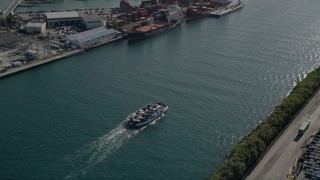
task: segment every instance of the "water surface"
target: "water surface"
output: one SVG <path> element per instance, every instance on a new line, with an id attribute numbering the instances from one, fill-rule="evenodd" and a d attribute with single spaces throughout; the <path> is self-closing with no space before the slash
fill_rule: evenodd
<path id="1" fill-rule="evenodd" d="M 290 91 L 297 80 L 302 78 L 319 64 L 320 32 L 320 2 L 316 0 L 305 1 L 255 0 L 248 0 L 244 8 L 227 16 L 218 19 L 208 18 L 181 25 L 172 31 L 129 45 L 125 40 L 91 50 L 85 53 L 0 80 L 0 92 L 2 105 L 0 111 L 1 130 L 0 135 L 0 177 L 20 179 L 27 177 L 35 179 L 51 178 L 66 179 L 84 178 L 89 179 L 206 179 L 223 161 L 225 156 L 235 143 L 254 128 Z M 142 129 L 133 131 L 124 129 L 122 125 L 125 118 L 139 107 L 155 100 L 160 101 L 169 105 L 169 113 L 157 123 Z M 62 3 L 60 8 L 69 8 Z"/>

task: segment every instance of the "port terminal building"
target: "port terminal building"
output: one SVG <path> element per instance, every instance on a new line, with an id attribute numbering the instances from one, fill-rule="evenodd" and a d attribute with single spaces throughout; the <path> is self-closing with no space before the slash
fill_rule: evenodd
<path id="1" fill-rule="evenodd" d="M 89 15 L 85 14 L 81 14 L 82 20 L 83 25 L 85 26 L 87 30 L 93 29 L 98 27 L 105 26 L 105 21 L 103 21 L 103 20 L 99 15 L 95 14 Z"/>
<path id="2" fill-rule="evenodd" d="M 72 45 L 76 46 L 80 48 L 87 48 L 93 45 L 95 45 L 101 43 L 106 42 L 112 39 L 116 38 L 119 32 L 113 29 L 107 29 L 104 27 L 99 27 L 93 29 L 76 34 L 71 35 L 64 38 L 65 41 L 70 43 Z"/>
<path id="3" fill-rule="evenodd" d="M 26 33 L 29 34 L 37 34 L 41 33 L 40 34 L 44 32 L 46 29 L 46 22 L 29 22 L 25 27 Z"/>
<path id="4" fill-rule="evenodd" d="M 77 25 L 81 24 L 85 26 L 87 30 L 93 29 L 98 27 L 105 26 L 106 23 L 99 15 L 95 14 L 88 14 L 80 13 L 76 11 L 68 11 L 64 12 L 53 12 L 45 13 L 46 20 L 48 28 L 58 27 L 65 26 Z"/>
<path id="5" fill-rule="evenodd" d="M 81 18 L 78 12 L 76 11 L 67 11 L 65 12 L 51 12 L 45 13 L 46 23 L 47 21 L 47 26 L 50 28 L 54 27 L 67 26 L 81 24 Z"/>

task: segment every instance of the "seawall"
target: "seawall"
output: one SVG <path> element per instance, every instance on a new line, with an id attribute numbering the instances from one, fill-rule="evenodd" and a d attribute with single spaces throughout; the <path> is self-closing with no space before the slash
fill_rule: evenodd
<path id="1" fill-rule="evenodd" d="M 65 53 L 62 54 L 48 59 L 35 61 L 23 66 L 14 68 L 12 69 L 7 70 L 7 71 L 0 74 L 0 79 L 3 78 L 8 77 L 17 73 L 21 72 L 34 68 L 50 63 L 59 60 L 64 59 L 64 58 L 72 56 L 84 52 L 83 48 L 78 50 L 76 50 Z"/>
<path id="2" fill-rule="evenodd" d="M 276 106 L 271 114 L 248 135 L 239 142 L 231 151 L 230 155 L 221 166 L 217 168 L 211 179 L 244 179 L 259 162 L 281 135 L 287 128 L 291 124 L 293 120 L 318 91 L 320 86 L 320 67 L 307 74 L 306 78 L 299 82 L 297 84 L 286 98 L 281 103 Z"/>

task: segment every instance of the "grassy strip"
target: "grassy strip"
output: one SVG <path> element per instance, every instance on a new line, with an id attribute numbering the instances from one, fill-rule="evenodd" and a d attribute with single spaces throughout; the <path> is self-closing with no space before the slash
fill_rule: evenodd
<path id="1" fill-rule="evenodd" d="M 299 82 L 298 83 L 291 92 L 288 97 L 283 100 L 280 104 L 276 106 L 273 112 L 254 130 L 247 136 L 238 143 L 233 149 L 230 154 L 229 158 L 216 170 L 214 174 L 211 178 L 213 180 L 232 180 L 241 179 L 248 170 L 258 159 L 267 149 L 268 147 L 277 136 L 285 127 L 295 115 L 303 106 L 308 100 L 317 90 L 320 86 L 320 66 L 317 69 L 309 73 L 306 78 Z"/>

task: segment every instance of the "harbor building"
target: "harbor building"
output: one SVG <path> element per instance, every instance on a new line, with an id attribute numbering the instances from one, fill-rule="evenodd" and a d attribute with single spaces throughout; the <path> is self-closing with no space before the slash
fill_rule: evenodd
<path id="1" fill-rule="evenodd" d="M 46 22 L 29 22 L 25 27 L 26 33 L 29 34 L 35 34 L 40 33 L 40 34 L 44 32 L 46 29 Z"/>
<path id="2" fill-rule="evenodd" d="M 81 22 L 81 18 L 78 12 L 76 11 L 68 11 L 66 12 L 51 12 L 45 13 L 45 15 L 48 27 L 50 28 L 55 27 L 66 26 L 80 24 Z"/>
<path id="3" fill-rule="evenodd" d="M 71 35 L 66 37 L 64 40 L 69 42 L 72 45 L 74 45 L 80 48 L 87 48 L 93 45 L 105 42 L 112 39 L 116 37 L 119 32 L 113 29 L 107 29 L 104 27 L 99 27 L 94 29 L 93 29 L 76 34 Z"/>
<path id="4" fill-rule="evenodd" d="M 90 15 L 82 14 L 82 18 L 83 26 L 84 24 L 87 30 L 88 30 L 103 26 L 106 26 L 103 24 L 105 24 L 103 20 L 99 15 L 95 14 Z"/>

